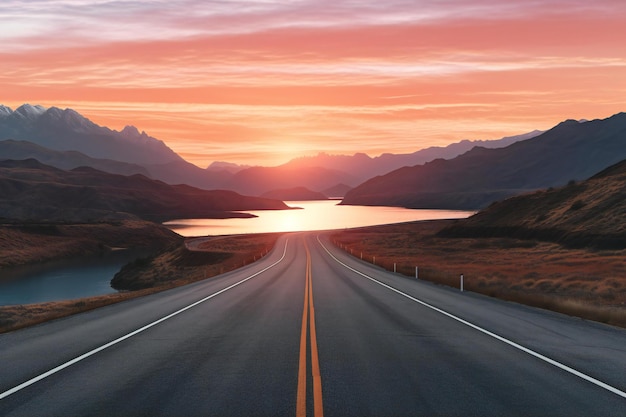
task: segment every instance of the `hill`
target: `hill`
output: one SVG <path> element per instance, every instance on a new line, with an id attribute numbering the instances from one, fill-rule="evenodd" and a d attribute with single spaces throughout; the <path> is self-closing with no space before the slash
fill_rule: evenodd
<path id="1" fill-rule="evenodd" d="M 318 167 L 308 167 L 296 168 L 285 166 L 277 167 L 255 167 L 242 170 L 233 175 L 232 179 L 224 184 L 224 188 L 230 189 L 244 194 L 253 195 L 261 195 L 267 192 L 278 189 L 288 189 L 298 187 L 305 187 L 311 190 L 322 190 L 334 186 L 339 183 L 355 183 L 355 178 L 346 172 Z"/>
<path id="2" fill-rule="evenodd" d="M 125 176 L 105 173 L 88 167 L 82 167 L 67 171 L 45 165 L 33 159 L 21 161 L 8 160 L 0 161 L 0 217 L 8 221 L 55 221 L 68 222 L 136 218 L 161 221 L 167 219 L 201 217 L 209 218 L 246 217 L 245 214 L 231 212 L 245 210 L 287 209 L 282 201 L 244 196 L 231 191 L 216 190 L 212 191 L 201 190 L 187 185 L 170 185 L 139 175 Z"/>
<path id="3" fill-rule="evenodd" d="M 626 113 L 620 113 L 607 119 L 584 122 L 569 120 L 536 137 L 498 149 L 474 148 L 469 152 L 450 160 L 439 159 L 426 164 L 403 168 L 369 180 L 347 193 L 342 204 L 361 205 L 384 205 L 416 208 L 478 209 L 486 206 L 493 201 L 530 191 L 567 184 L 569 180 L 582 180 L 605 168 L 626 158 Z"/>
<path id="4" fill-rule="evenodd" d="M 328 197 L 334 199 L 339 198 L 343 198 L 347 192 L 351 190 L 353 188 L 345 184 L 338 184 L 334 186 L 321 191 L 323 192 L 322 193 Z"/>
<path id="5" fill-rule="evenodd" d="M 312 191 L 304 187 L 294 187 L 296 188 L 282 189 L 275 190 L 262 194 L 261 197 L 274 199 L 286 201 L 298 201 L 321 200 L 327 200 L 327 198 L 324 194 L 317 192 Z"/>
<path id="6" fill-rule="evenodd" d="M 64 170 L 68 170 L 82 166 L 88 166 L 104 172 L 125 175 L 141 174 L 149 177 L 147 169 L 139 165 L 107 159 L 102 159 L 92 158 L 84 154 L 77 151 L 57 151 L 49 149 L 27 141 L 4 140 L 0 142 L 0 158 L 5 159 L 21 160 L 33 158 L 44 164 L 52 166 Z"/>
<path id="7" fill-rule="evenodd" d="M 579 183 L 573 182 L 561 188 L 545 190 L 510 198 L 493 204 L 486 209 L 467 219 L 462 220 L 440 232 L 440 236 L 486 237 L 509 237 L 552 241 L 574 247 L 626 248 L 626 170 L 626 160 L 606 169 L 587 180 Z"/>

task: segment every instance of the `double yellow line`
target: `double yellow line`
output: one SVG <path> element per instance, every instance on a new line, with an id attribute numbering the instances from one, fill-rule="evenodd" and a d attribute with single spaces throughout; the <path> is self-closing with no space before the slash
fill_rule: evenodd
<path id="1" fill-rule="evenodd" d="M 322 391 L 316 335 L 314 307 L 313 301 L 311 257 L 308 245 L 304 239 L 304 244 L 306 252 L 306 279 L 301 333 L 299 363 L 296 411 L 296 417 L 306 417 L 306 395 L 307 365 L 307 323 L 310 331 L 311 361 L 313 384 L 313 393 L 314 417 L 323 417 Z"/>

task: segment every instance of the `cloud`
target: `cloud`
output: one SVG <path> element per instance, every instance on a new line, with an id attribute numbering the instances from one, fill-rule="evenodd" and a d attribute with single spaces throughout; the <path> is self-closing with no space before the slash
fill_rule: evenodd
<path id="1" fill-rule="evenodd" d="M 332 0 L 273 1 L 269 0 L 132 0 L 118 1 L 26 0 L 6 0 L 0 3 L 0 18 L 3 28 L 0 38 L 4 48 L 20 49 L 43 48 L 55 45 L 73 45 L 120 41 L 188 39 L 192 37 L 258 33 L 287 28 L 333 28 L 441 24 L 448 21 L 516 19 L 579 13 L 609 15 L 624 12 L 626 6 L 618 0 L 607 0 L 591 2 L 579 0 L 528 1 L 464 0 L 413 1 L 393 0 L 382 2 L 370 0 L 345 2 Z"/>
<path id="2" fill-rule="evenodd" d="M 624 46 L 626 3 L 620 0 L 518 0 L 505 2 L 498 0 L 351 0 L 207 0 L 5 0 L 0 3 L 0 89 L 6 104 L 17 106 L 23 102 L 72 107 L 115 129 L 132 123 L 200 162 L 204 166 L 212 159 L 243 158 L 242 153 L 230 148 L 231 144 L 266 158 L 274 142 L 294 140 L 301 149 L 346 153 L 359 149 L 374 155 L 385 151 L 408 152 L 465 138 L 489 139 L 549 127 L 563 119 L 601 117 L 620 111 L 626 86 Z M 234 161 L 254 163 L 254 156 Z"/>

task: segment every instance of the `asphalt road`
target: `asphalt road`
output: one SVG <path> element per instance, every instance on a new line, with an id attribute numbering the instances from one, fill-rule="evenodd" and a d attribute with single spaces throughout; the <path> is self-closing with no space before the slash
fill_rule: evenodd
<path id="1" fill-rule="evenodd" d="M 287 235 L 266 258 L 252 265 L 196 284 L 129 301 L 0 336 L 0 416 L 438 416 L 626 416 L 626 334 L 624 330 L 443 287 L 392 274 L 348 256 L 315 232 Z"/>

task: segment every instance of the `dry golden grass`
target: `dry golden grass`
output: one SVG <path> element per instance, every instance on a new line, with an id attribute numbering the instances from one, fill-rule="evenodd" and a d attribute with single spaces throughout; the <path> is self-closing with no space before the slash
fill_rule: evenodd
<path id="1" fill-rule="evenodd" d="M 274 245 L 280 234 L 260 234 L 240 235 L 205 238 L 201 243 L 195 242 L 186 246 L 179 246 L 165 251 L 153 258 L 140 261 L 137 265 L 126 268 L 113 280 L 114 287 L 123 290 L 133 290 L 151 288 L 157 286 L 180 285 L 221 274 L 258 260 L 268 252 Z"/>
<path id="2" fill-rule="evenodd" d="M 142 268 L 139 278 L 142 278 L 143 289 L 74 300 L 26 305 L 8 306 L 0 306 L 0 333 L 10 331 L 97 308 L 110 304 L 150 294 L 204 279 L 232 270 L 260 259 L 273 247 L 280 234 L 260 234 L 251 235 L 228 236 L 210 239 L 199 245 L 199 252 L 190 251 L 183 247 L 178 246 L 162 253 Z"/>
<path id="3" fill-rule="evenodd" d="M 59 259 L 86 255 L 105 251 L 112 247 L 130 247 L 164 245 L 176 242 L 181 242 L 182 238 L 161 225 L 141 220 L 124 220 L 116 221 L 86 224 L 36 224 L 6 225 L 0 226 L 0 268 L 36 263 Z"/>
<path id="4" fill-rule="evenodd" d="M 415 266 L 419 266 L 419 278 L 455 287 L 459 287 L 460 275 L 464 273 L 464 285 L 465 289 L 504 299 L 550 309 L 572 315 L 626 327 L 626 250 L 598 251 L 583 249 L 567 249 L 558 244 L 502 238 L 441 238 L 434 235 L 442 228 L 450 223 L 446 221 L 432 221 L 347 230 L 335 233 L 331 236 L 335 243 L 354 255 L 370 262 L 375 258 L 375 263 L 391 271 L 395 262 L 398 272 L 410 276 L 415 275 Z"/>

